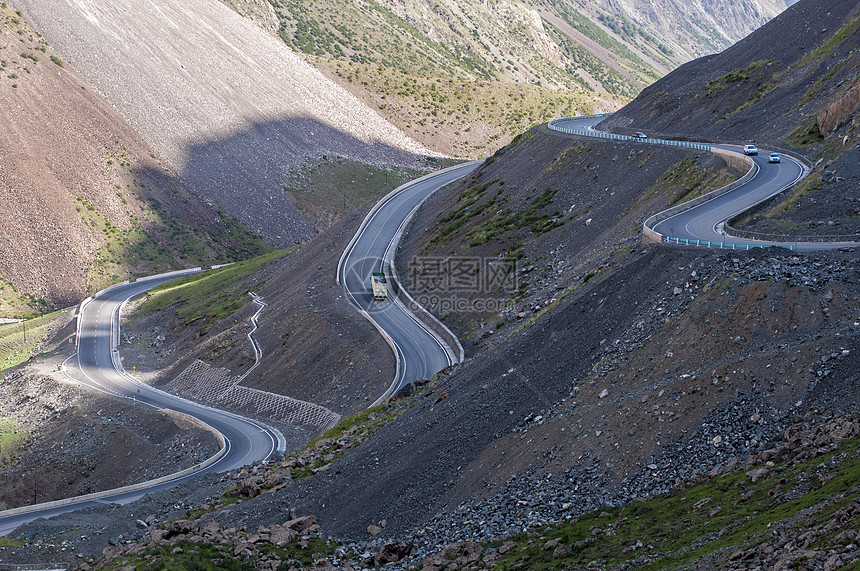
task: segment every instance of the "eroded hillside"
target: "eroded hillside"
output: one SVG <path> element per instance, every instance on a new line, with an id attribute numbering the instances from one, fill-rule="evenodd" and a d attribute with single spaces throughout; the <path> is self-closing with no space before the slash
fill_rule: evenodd
<path id="1" fill-rule="evenodd" d="M 420 166 L 427 151 L 362 103 L 305 62 L 280 41 L 220 3 L 201 0 L 182 2 L 171 0 L 143 4 L 129 0 L 114 0 L 94 6 L 83 3 L 57 3 L 41 0 L 15 0 L 27 21 L 52 45 L 62 59 L 96 89 L 164 160 L 167 167 L 205 201 L 221 208 L 273 244 L 284 247 L 307 242 L 315 235 L 312 227 L 291 202 L 283 188 L 287 175 L 307 161 L 331 154 L 371 164 Z"/>
<path id="2" fill-rule="evenodd" d="M 270 247 L 227 214 L 203 202 L 163 164 L 157 154 L 37 32 L 5 4 L 0 13 L 0 119 L 5 127 L 0 132 L 0 193 L 0 275 L 11 285 L 0 292 L 0 308 L 4 315 L 28 315 L 42 308 L 21 298 L 41 299 L 49 306 L 69 305 L 108 285 L 132 275 L 145 275 L 174 268 L 236 260 L 266 251 Z"/>

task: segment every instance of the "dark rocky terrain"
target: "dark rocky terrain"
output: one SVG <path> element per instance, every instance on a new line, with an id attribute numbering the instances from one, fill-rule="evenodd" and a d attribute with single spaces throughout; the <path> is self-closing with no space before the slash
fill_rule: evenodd
<path id="1" fill-rule="evenodd" d="M 685 138 L 694 133 L 699 140 L 751 142 L 767 148 L 788 150 L 806 156 L 815 165 L 809 179 L 779 200 L 769 203 L 753 218 L 740 221 L 740 228 L 785 236 L 857 236 L 860 231 L 858 212 L 860 185 L 857 172 L 858 156 L 858 75 L 860 71 L 860 12 L 855 1 L 834 0 L 820 3 L 798 2 L 772 21 L 723 52 L 687 63 L 646 89 L 636 100 L 602 123 L 602 128 L 627 133 L 642 131 L 659 136 Z"/>
<path id="2" fill-rule="evenodd" d="M 296 456 L 120 508 L 108 507 L 22 527 L 1 556 L 16 561 L 57 557 L 96 568 L 137 563 L 144 569 L 180 556 L 203 558 L 216 567 L 247 566 L 369 566 L 396 560 L 402 568 L 441 551 L 459 567 L 477 566 L 480 556 L 498 557 L 529 546 L 544 553 L 542 566 L 575 566 L 564 558 L 578 549 L 593 556 L 576 567 L 631 568 L 712 544 L 716 554 L 685 566 L 702 569 L 786 565 L 857 565 L 856 442 L 841 450 L 839 442 L 855 438 L 860 346 L 860 276 L 856 248 L 804 255 L 777 248 L 740 253 L 641 246 L 638 234 L 642 219 L 652 211 L 721 181 L 723 165 L 711 158 L 621 144 L 575 140 L 535 128 L 485 162 L 473 179 L 442 191 L 416 216 L 400 254 L 404 263 L 420 256 L 494 258 L 507 254 L 519 260 L 515 290 L 494 292 L 513 307 L 474 314 L 467 308 L 438 313 L 469 342 L 467 361 L 434 379 L 391 420 L 380 421 L 342 456 L 348 438 L 336 430 Z M 313 372 L 296 387 L 313 394 L 313 382 L 330 389 L 333 358 L 311 351 L 321 343 L 333 346 L 335 326 L 348 322 L 346 304 L 322 324 L 314 314 L 342 307 L 336 289 L 324 280 L 326 256 L 336 258 L 350 234 L 345 227 L 269 266 L 253 284 L 271 303 L 279 291 L 283 330 L 266 334 L 270 345 L 310 320 L 320 328 L 297 345 L 312 357 L 302 365 Z M 637 510 L 656 494 L 681 492 L 703 483 L 702 497 L 670 518 L 676 536 L 700 513 L 737 522 L 702 534 L 670 554 L 652 553 L 657 537 L 637 536 L 623 546 L 629 552 L 648 547 L 634 562 L 610 564 L 583 537 L 601 538 L 600 549 L 624 526 L 622 510 Z M 834 135 L 822 133 L 817 114 L 849 92 L 836 85 L 855 56 L 850 51 L 814 92 L 805 117 L 797 116 L 796 99 L 763 97 L 737 112 L 748 118 L 739 133 L 763 145 L 770 140 L 764 115 L 786 133 L 814 116 L 817 134 L 807 151 L 835 164 L 856 143 L 853 111 L 840 111 Z M 746 52 L 731 52 L 741 70 L 776 37 L 803 36 L 819 3 L 806 0 L 793 7 L 795 18 L 778 18 L 747 39 Z M 833 1 L 829 31 L 804 49 L 815 54 L 820 44 L 835 54 L 853 38 L 856 7 Z M 689 139 L 720 133 L 684 101 L 658 119 Z M 645 99 L 673 85 L 705 84 L 728 73 L 707 67 L 717 56 L 693 63 L 643 95 Z M 748 515 L 744 503 L 758 493 L 770 499 L 768 524 L 786 536 L 777 540 L 763 524 L 756 534 L 734 534 Z M 708 94 L 708 104 L 736 110 L 739 99 L 733 88 Z M 167 326 L 170 351 L 189 359 L 179 340 L 196 331 Z M 556 525 L 577 517 L 596 522 L 550 539 Z M 183 519 L 150 528 L 132 523 L 143 514 Z M 744 495 L 701 510 L 727 487 Z M 336 370 L 348 372 L 349 347 L 339 343 Z M 351 370 L 363 369 L 386 353 L 382 344 Z M 222 326 L 236 341 L 243 337 L 242 318 Z M 223 363 L 238 368 L 245 359 L 238 348 L 225 354 Z M 794 511 L 798 497 L 813 494 L 815 509 Z M 838 490 L 826 486 L 841 464 L 847 471 Z M 356 410 L 364 394 L 352 384 L 346 396 Z M 802 475 L 783 476 L 784 462 L 803 464 Z M 849 535 L 839 535 L 825 520 L 833 512 Z M 260 376 L 253 383 L 277 391 L 276 378 Z M 765 490 L 746 488 L 768 474 L 774 478 Z M 631 119 L 643 105 L 639 99 L 621 113 Z M 201 503 L 176 508 L 178 496 Z M 350 324 L 368 341 L 370 328 Z M 110 543 L 109 560 L 94 558 Z M 69 542 L 62 553 L 54 536 Z M 141 321 L 139 339 L 152 325 Z M 802 534 L 794 525 L 810 521 Z M 818 198 L 812 186 L 803 196 Z M 290 372 L 289 360 L 277 365 Z"/>

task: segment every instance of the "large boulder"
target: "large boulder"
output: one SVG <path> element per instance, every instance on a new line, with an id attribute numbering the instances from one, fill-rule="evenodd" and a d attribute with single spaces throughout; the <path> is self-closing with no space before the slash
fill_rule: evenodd
<path id="1" fill-rule="evenodd" d="M 378 565 L 385 565 L 389 563 L 400 561 L 410 553 L 412 548 L 411 545 L 401 541 L 393 541 L 383 545 L 381 549 L 373 558 L 374 562 Z"/>

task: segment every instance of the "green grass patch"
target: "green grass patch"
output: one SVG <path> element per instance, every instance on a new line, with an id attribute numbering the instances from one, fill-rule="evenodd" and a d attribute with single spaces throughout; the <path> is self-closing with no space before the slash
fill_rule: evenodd
<path id="1" fill-rule="evenodd" d="M 477 81 L 460 78 L 416 73 L 375 64 L 369 64 L 347 61 L 322 59 L 313 61 L 318 66 L 328 68 L 343 80 L 367 92 L 381 113 L 401 129 L 427 144 L 439 137 L 444 137 L 452 146 L 451 154 L 457 156 L 483 156 L 505 138 L 512 138 L 535 125 L 560 116 L 588 113 L 595 108 L 594 94 L 579 87 L 569 90 L 558 90 L 532 84 L 521 84 L 505 81 Z M 620 95 L 613 97 L 623 103 L 630 99 Z"/>
<path id="2" fill-rule="evenodd" d="M 49 305 L 45 300 L 38 298 L 26 292 L 21 291 L 11 282 L 0 277 L 0 317 L 6 318 L 23 319 L 29 319 L 46 313 L 49 309 Z"/>
<path id="3" fill-rule="evenodd" d="M 115 571 L 121 569 L 132 569 L 142 571 L 250 571 L 257 568 L 252 561 L 248 561 L 244 555 L 234 556 L 232 545 L 182 541 L 155 548 L 151 547 L 133 555 L 120 558 L 109 565 L 99 568 L 108 571 Z M 299 538 L 279 548 L 269 543 L 256 544 L 263 555 L 279 557 L 282 562 L 280 569 L 285 569 L 297 566 L 310 567 L 316 559 L 333 557 L 340 544 L 332 540 L 315 537 L 304 539 Z"/>
<path id="4" fill-rule="evenodd" d="M 794 64 L 793 68 L 803 67 L 817 61 L 824 60 L 844 42 L 850 38 L 860 27 L 860 13 L 856 13 L 838 30 L 829 38 L 820 45 Z"/>
<path id="5" fill-rule="evenodd" d="M 425 171 L 400 167 L 379 167 L 340 157 L 324 157 L 311 161 L 292 173 L 284 183 L 283 190 L 288 193 L 295 206 L 311 221 L 318 232 L 322 232 L 340 219 L 353 212 L 366 209 L 395 188 L 407 182 L 423 175 Z"/>
<path id="6" fill-rule="evenodd" d="M 817 123 L 817 119 L 813 116 L 808 116 L 790 132 L 787 138 L 789 144 L 796 148 L 809 150 L 819 145 L 824 142 L 824 137 L 822 136 Z"/>
<path id="7" fill-rule="evenodd" d="M 27 432 L 22 430 L 16 421 L 12 419 L 0 417 L 0 466 L 4 465 L 16 457 L 19 452 L 28 444 L 30 435 Z"/>
<path id="8" fill-rule="evenodd" d="M 101 234 L 102 245 L 86 267 L 87 291 L 91 293 L 128 278 L 149 275 L 187 266 L 229 263 L 272 251 L 273 247 L 251 232 L 234 217 L 219 210 L 221 222 L 217 230 L 193 228 L 170 212 L 161 202 L 154 198 L 145 199 L 132 189 L 130 194 L 139 209 L 128 207 L 128 223 L 121 228 L 120 223 L 112 221 L 91 204 L 80 197 L 75 197 L 75 206 L 83 222 Z M 106 152 L 106 165 L 116 168 L 130 168 L 132 159 L 124 149 L 116 149 Z M 118 196 L 125 205 L 130 201 L 119 191 Z"/>
<path id="9" fill-rule="evenodd" d="M 636 562 L 636 569 L 679 569 L 716 554 L 753 547 L 773 537 L 768 531 L 771 526 L 792 521 L 803 512 L 803 526 L 824 523 L 834 511 L 857 501 L 860 496 L 860 438 L 842 442 L 838 450 L 795 465 L 783 461 L 770 468 L 767 474 L 754 482 L 742 471 L 709 480 L 701 484 L 624 506 L 585 514 L 569 522 L 490 543 L 495 547 L 510 539 L 520 546 L 500 559 L 499 569 L 525 568 L 538 570 L 583 566 L 594 559 L 613 569 Z M 546 542 L 555 539 L 568 550 L 556 556 L 553 549 L 544 549 Z M 860 522 L 856 518 L 843 524 L 840 530 L 860 528 Z M 828 539 L 824 538 L 818 548 L 829 549 Z"/>
<path id="10" fill-rule="evenodd" d="M 292 468 L 291 475 L 294 480 L 300 480 L 311 476 L 315 469 L 334 462 L 343 457 L 348 451 L 357 446 L 369 436 L 378 430 L 385 424 L 397 418 L 412 405 L 407 400 L 393 403 L 374 406 L 357 414 L 341 420 L 336 426 L 328 430 L 321 436 L 311 441 L 296 454 L 297 458 L 313 448 L 319 449 L 316 460 L 309 464 Z M 347 441 L 337 446 L 336 441 L 343 440 L 345 436 Z"/>
<path id="11" fill-rule="evenodd" d="M 510 232 L 527 228 L 533 233 L 538 235 L 549 231 L 562 225 L 564 222 L 559 211 L 548 213 L 543 210 L 550 205 L 557 190 L 547 189 L 539 194 L 523 209 L 514 211 L 510 208 L 506 208 L 500 213 L 489 220 L 469 231 L 467 235 L 470 239 L 469 246 L 473 247 L 487 242 Z"/>
<path id="12" fill-rule="evenodd" d="M 527 228 L 535 234 L 541 234 L 562 225 L 561 213 L 557 211 L 548 214 L 545 210 L 552 202 L 557 190 L 547 189 L 533 198 L 521 208 L 516 209 L 510 205 L 511 199 L 503 181 L 496 179 L 489 182 L 471 186 L 464 190 L 458 198 L 456 207 L 438 219 L 440 228 L 424 247 L 424 251 L 428 251 L 434 247 L 452 241 L 456 236 L 464 235 L 469 241 L 469 246 L 474 247 L 513 231 Z M 493 217 L 470 229 L 465 228 L 472 219 L 491 211 L 498 211 Z M 472 182 L 477 182 L 473 177 Z"/>
<path id="13" fill-rule="evenodd" d="M 22 322 L 0 325 L 0 373 L 29 359 L 34 353 L 36 349 L 46 338 L 50 324 L 56 319 L 60 312 L 56 311 L 36 318 L 28 319 Z"/>
<path id="14" fill-rule="evenodd" d="M 472 218 L 478 215 L 495 204 L 498 199 L 501 204 L 506 200 L 501 196 L 504 191 L 502 187 L 504 183 L 495 178 L 493 181 L 469 187 L 463 191 L 457 199 L 457 204 L 455 208 L 446 214 L 438 218 L 438 222 L 441 226 L 440 230 L 430 239 L 424 249 L 427 250 L 435 246 L 443 244 L 451 240 L 462 226 Z M 498 186 L 494 197 L 480 205 L 475 206 L 487 193 L 488 189 L 498 184 Z M 472 178 L 473 183 L 477 179 Z"/>
<path id="15" fill-rule="evenodd" d="M 722 116 L 716 119 L 717 122 L 724 120 L 744 109 L 759 102 L 769 93 L 779 86 L 780 74 L 776 73 L 767 78 L 765 68 L 773 64 L 773 60 L 758 60 L 742 70 L 733 71 L 718 79 L 708 83 L 704 91 L 697 94 L 696 99 L 705 98 L 719 93 L 730 87 L 745 86 L 749 84 L 749 95 L 747 99 Z"/>
<path id="16" fill-rule="evenodd" d="M 0 547 L 7 548 L 15 548 L 19 547 L 24 544 L 23 540 L 14 539 L 5 537 L 0 537 Z"/>
<path id="17" fill-rule="evenodd" d="M 696 96 L 697 99 L 707 97 L 719 93 L 728 87 L 743 84 L 750 80 L 751 75 L 772 60 L 758 60 L 741 70 L 734 70 L 719 78 L 707 84 L 705 90 Z"/>
<path id="18" fill-rule="evenodd" d="M 179 542 L 159 548 L 149 549 L 132 557 L 122 558 L 104 569 L 112 571 L 129 567 L 136 570 L 160 571 L 249 571 L 255 568 L 251 562 L 244 561 L 233 555 L 226 545 L 222 546 L 204 543 Z"/>
<path id="19" fill-rule="evenodd" d="M 147 299 L 138 310 L 137 315 L 144 315 L 170 307 L 175 307 L 177 318 L 186 325 L 202 319 L 201 334 L 237 311 L 248 302 L 247 293 L 257 288 L 259 284 L 253 280 L 252 276 L 297 247 L 274 251 L 255 258 L 217 269 L 173 280 L 150 291 Z"/>
<path id="20" fill-rule="evenodd" d="M 655 193 L 668 196 L 668 205 L 672 206 L 690 200 L 727 185 L 737 178 L 726 168 L 716 170 L 703 168 L 694 154 L 690 154 L 677 163 L 663 174 L 653 187 L 647 191 L 648 194 Z"/>
<path id="21" fill-rule="evenodd" d="M 340 544 L 331 539 L 324 539 L 313 536 L 303 541 L 299 540 L 295 540 L 282 547 L 274 546 L 270 544 L 264 544 L 261 549 L 264 553 L 277 555 L 283 561 L 298 561 L 299 565 L 294 564 L 290 567 L 305 568 L 312 568 L 314 561 L 323 558 L 331 558 L 335 553 Z M 282 569 L 288 569 L 285 565 Z"/>

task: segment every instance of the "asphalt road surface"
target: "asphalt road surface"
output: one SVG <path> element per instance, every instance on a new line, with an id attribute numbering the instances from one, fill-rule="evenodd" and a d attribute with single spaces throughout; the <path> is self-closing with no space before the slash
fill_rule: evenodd
<path id="1" fill-rule="evenodd" d="M 65 373 L 79 382 L 121 398 L 128 398 L 147 406 L 163 409 L 168 409 L 195 417 L 221 434 L 224 440 L 224 454 L 210 465 L 200 465 L 180 476 L 101 493 L 94 497 L 90 495 L 0 512 L 0 535 L 6 535 L 23 523 L 43 517 L 49 517 L 102 503 L 127 503 L 154 491 L 171 487 L 202 473 L 225 472 L 266 458 L 283 446 L 283 436 L 277 431 L 260 423 L 226 412 L 199 405 L 147 386 L 120 372 L 114 365 L 119 362 L 119 354 L 114 351 L 115 343 L 110 342 L 119 338 L 119 311 L 123 302 L 143 292 L 189 271 L 144 279 L 111 288 L 81 306 L 79 319 L 77 353 L 64 364 Z"/>
<path id="2" fill-rule="evenodd" d="M 800 251 L 833 249 L 858 245 L 852 242 L 793 242 L 757 240 L 728 235 L 722 230 L 725 222 L 740 213 L 779 193 L 799 181 L 805 174 L 802 163 L 789 155 L 781 154 L 781 163 L 768 163 L 769 150 L 758 148 L 758 156 L 751 156 L 758 168 L 752 179 L 738 188 L 676 214 L 654 225 L 653 229 L 664 237 L 664 243 L 734 249 L 777 245 Z M 606 117 L 601 115 L 561 119 L 553 122 L 554 127 L 577 130 L 579 135 L 605 138 L 606 134 L 596 130 L 596 126 Z M 712 147 L 743 153 L 743 144 L 737 145 L 712 145 Z M 644 139 L 641 144 L 665 144 L 670 142 L 657 139 Z M 619 137 L 628 140 L 634 139 L 630 137 Z"/>
<path id="3" fill-rule="evenodd" d="M 398 371 L 395 379 L 380 401 L 411 381 L 431 377 L 440 370 L 457 362 L 458 357 L 455 351 L 399 301 L 389 287 L 388 300 L 375 302 L 372 295 L 371 273 L 382 272 L 390 277 L 384 262 L 389 259 L 395 238 L 419 204 L 438 189 L 469 174 L 480 163 L 470 162 L 431 174 L 401 186 L 390 194 L 374 208 L 365 220 L 342 257 L 338 269 L 338 281 L 342 285 L 349 300 L 386 334 L 398 360 Z"/>

